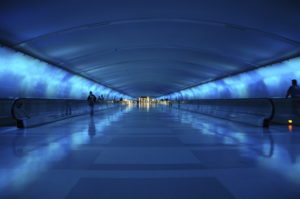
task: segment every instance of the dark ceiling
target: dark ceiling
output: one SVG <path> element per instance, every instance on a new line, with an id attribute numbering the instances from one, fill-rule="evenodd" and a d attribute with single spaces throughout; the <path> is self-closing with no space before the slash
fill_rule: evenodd
<path id="1" fill-rule="evenodd" d="M 297 1 L 233 0 L 222 0 L 148 1 L 141 0 L 135 1 L 67 0 L 0 0 L 0 41 L 4 44 L 65 68 L 107 86 L 132 96 L 160 96 L 225 76 L 252 69 L 279 60 L 300 55 L 300 5 Z"/>

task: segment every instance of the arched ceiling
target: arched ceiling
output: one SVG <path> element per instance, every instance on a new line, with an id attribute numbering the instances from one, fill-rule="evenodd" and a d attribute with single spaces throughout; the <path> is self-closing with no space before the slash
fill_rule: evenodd
<path id="1" fill-rule="evenodd" d="M 91 0 L 86 1 L 80 0 L 5 0 L 0 2 L 0 42 L 11 47 L 60 66 L 102 84 L 134 97 L 146 95 L 156 97 L 178 91 L 182 89 L 226 76 L 255 68 L 276 61 L 300 55 L 300 4 L 293 0 L 275 1 L 251 0 L 247 1 L 235 0 L 225 0 L 145 1 L 109 0 L 111 1 Z"/>

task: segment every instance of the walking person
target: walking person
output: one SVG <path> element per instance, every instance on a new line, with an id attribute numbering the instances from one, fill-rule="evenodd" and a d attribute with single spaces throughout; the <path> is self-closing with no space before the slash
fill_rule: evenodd
<path id="1" fill-rule="evenodd" d="M 297 83 L 297 80 L 293 79 L 292 82 L 292 84 L 289 88 L 287 92 L 286 97 L 287 99 L 290 95 L 291 97 L 292 98 L 300 98 L 300 88 Z"/>
<path id="2" fill-rule="evenodd" d="M 90 115 L 92 116 L 94 113 L 94 106 L 96 102 L 96 97 L 92 92 L 91 90 L 87 99 L 88 103 L 90 107 Z"/>

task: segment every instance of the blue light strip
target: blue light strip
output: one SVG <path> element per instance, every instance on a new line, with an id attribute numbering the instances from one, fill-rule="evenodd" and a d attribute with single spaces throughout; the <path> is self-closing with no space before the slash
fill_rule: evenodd
<path id="1" fill-rule="evenodd" d="M 199 99 L 242 98 L 260 98 L 273 97 L 271 98 L 285 97 L 286 92 L 290 85 L 292 79 L 297 79 L 300 83 L 300 57 L 292 59 L 250 71 L 233 76 L 228 77 L 191 88 L 160 97 L 157 99 L 163 99 L 167 98 L 171 100 L 182 100 Z"/>
<path id="2" fill-rule="evenodd" d="M 31 98 L 61 98 L 84 99 L 85 100 L 90 90 L 97 96 L 104 95 L 106 99 L 121 98 L 128 99 L 132 99 L 131 97 L 118 92 L 94 82 L 44 62 L 8 48 L 1 46 L 0 49 L 0 98 L 30 97 Z"/>

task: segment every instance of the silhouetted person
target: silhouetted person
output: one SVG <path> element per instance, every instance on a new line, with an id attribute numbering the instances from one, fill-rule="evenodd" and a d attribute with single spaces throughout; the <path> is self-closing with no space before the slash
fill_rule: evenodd
<path id="1" fill-rule="evenodd" d="M 287 92 L 286 97 L 287 99 L 290 95 L 291 97 L 292 98 L 300 98 L 300 88 L 297 83 L 297 80 L 293 79 L 292 82 L 292 84 L 289 88 Z"/>
<path id="2" fill-rule="evenodd" d="M 25 126 L 26 119 L 29 119 L 30 117 L 26 112 L 22 100 L 16 100 L 13 106 L 13 110 L 12 114 L 15 119 L 16 119 L 17 123 L 17 127 L 20 128 L 24 128 Z"/>
<path id="3" fill-rule="evenodd" d="M 99 103 L 103 103 L 104 101 L 104 97 L 105 96 L 102 95 L 98 96 L 97 101 Z"/>
<path id="4" fill-rule="evenodd" d="M 94 106 L 96 102 L 96 97 L 92 92 L 91 90 L 87 99 L 88 103 L 90 107 L 90 115 L 93 115 L 94 113 Z"/>

